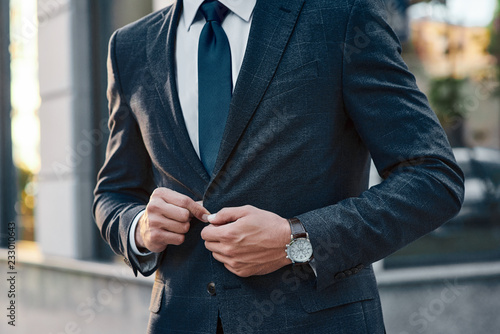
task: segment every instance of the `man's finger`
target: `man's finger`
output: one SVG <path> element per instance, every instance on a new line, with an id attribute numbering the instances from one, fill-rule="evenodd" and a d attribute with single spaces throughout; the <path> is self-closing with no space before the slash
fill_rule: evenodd
<path id="1" fill-rule="evenodd" d="M 227 265 L 234 264 L 234 261 L 227 257 L 221 254 L 217 253 L 212 253 L 212 257 L 213 256 L 216 261 L 217 259 L 217 261 Z"/>
<path id="2" fill-rule="evenodd" d="M 188 209 L 180 207 L 177 206 L 169 203 L 164 203 L 164 205 L 162 208 L 161 215 L 166 218 L 172 220 L 182 223 L 185 223 L 190 221 L 192 217 L 191 213 Z"/>
<path id="3" fill-rule="evenodd" d="M 205 245 L 206 249 L 214 253 L 225 254 L 224 250 L 224 246 L 221 242 L 209 241 L 205 241 Z"/>
<path id="4" fill-rule="evenodd" d="M 207 218 L 209 223 L 216 225 L 221 225 L 236 221 L 237 220 L 250 214 L 254 208 L 250 206 L 245 206 L 241 207 L 225 208 L 221 210 L 216 214 L 210 215 Z"/>
<path id="5" fill-rule="evenodd" d="M 220 242 L 221 240 L 221 236 L 220 229 L 224 226 L 208 225 L 201 231 L 201 236 L 203 240 L 211 242 Z"/>
<path id="6" fill-rule="evenodd" d="M 211 213 L 205 208 L 201 205 L 196 202 L 193 201 L 188 204 L 187 208 L 193 215 L 195 217 L 201 221 L 204 222 L 208 222 L 208 217 Z"/>
<path id="7" fill-rule="evenodd" d="M 187 234 L 189 231 L 190 227 L 190 223 L 188 222 L 180 222 L 169 219 L 167 219 L 162 221 L 161 225 L 161 229 L 167 231 L 179 234 Z"/>
<path id="8" fill-rule="evenodd" d="M 154 191 L 158 195 L 166 202 L 186 209 L 190 211 L 193 216 L 200 220 L 204 222 L 208 222 L 207 218 L 211 213 L 201 205 L 189 197 L 187 196 L 167 188 L 159 188 Z"/>
<path id="9" fill-rule="evenodd" d="M 148 241 L 146 244 L 146 248 L 153 252 L 158 253 L 163 251 L 169 245 L 178 245 L 182 244 L 185 240 L 185 234 L 179 234 L 172 232 L 164 230 L 158 230 L 157 232 L 149 236 Z"/>

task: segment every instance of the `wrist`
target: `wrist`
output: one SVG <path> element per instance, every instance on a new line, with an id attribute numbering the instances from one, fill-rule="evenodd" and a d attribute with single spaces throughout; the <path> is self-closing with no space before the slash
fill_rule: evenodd
<path id="1" fill-rule="evenodd" d="M 144 253 L 149 251 L 146 246 L 145 247 L 144 241 L 140 232 L 140 227 L 143 222 L 144 215 L 142 215 L 142 216 L 139 220 L 135 228 L 134 238 L 136 246 L 140 252 Z"/>
<path id="2" fill-rule="evenodd" d="M 280 241 L 280 250 L 278 251 L 282 252 L 283 256 L 283 266 L 285 266 L 293 263 L 287 256 L 286 247 L 287 249 L 286 245 L 290 243 L 291 237 L 291 228 L 288 219 L 281 219 L 283 220 L 282 227 L 282 231 Z"/>
<path id="3" fill-rule="evenodd" d="M 282 222 L 281 227 L 282 227 L 280 235 L 280 244 L 282 247 L 286 247 L 286 245 L 290 242 L 291 238 L 291 228 L 288 219 L 282 219 Z"/>
<path id="4" fill-rule="evenodd" d="M 292 218 L 287 220 L 289 224 L 290 228 L 291 238 L 290 242 L 286 246 L 286 250 L 287 256 L 291 261 L 293 263 L 299 265 L 304 265 L 309 263 L 313 258 L 313 252 L 312 245 L 310 241 L 309 236 L 304 226 L 301 221 L 297 218 Z"/>
<path id="5" fill-rule="evenodd" d="M 140 231 L 139 227 L 138 229 L 139 221 L 143 215 L 144 217 L 145 211 L 142 211 L 137 214 L 132 223 L 132 226 L 130 227 L 129 236 L 129 246 L 131 249 L 133 254 L 137 256 L 143 256 L 150 255 L 151 251 L 150 253 L 146 248 L 141 247 L 142 250 L 139 249 L 139 241 L 142 241 L 141 235 L 140 235 L 136 238 L 137 231 Z"/>

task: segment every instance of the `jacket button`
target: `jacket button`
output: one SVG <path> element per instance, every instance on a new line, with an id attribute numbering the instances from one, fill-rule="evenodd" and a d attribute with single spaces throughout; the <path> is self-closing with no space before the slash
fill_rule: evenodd
<path id="1" fill-rule="evenodd" d="M 216 294 L 216 290 L 215 283 L 211 282 L 207 285 L 207 291 L 211 296 L 215 296 Z"/>

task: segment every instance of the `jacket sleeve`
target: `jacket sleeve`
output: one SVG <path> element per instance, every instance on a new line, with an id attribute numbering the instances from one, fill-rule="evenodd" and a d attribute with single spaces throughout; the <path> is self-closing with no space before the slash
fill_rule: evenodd
<path id="1" fill-rule="evenodd" d="M 340 46 L 343 50 L 343 96 L 345 108 L 364 144 L 370 152 L 379 173 L 385 180 L 379 185 L 371 188 L 355 198 L 348 198 L 334 205 L 315 210 L 298 216 L 309 233 L 315 254 L 317 277 L 317 288 L 322 289 L 347 276 L 354 274 L 362 268 L 385 257 L 438 227 L 458 213 L 463 200 L 463 175 L 454 158 L 446 136 L 424 94 L 419 91 L 414 78 L 402 59 L 399 41 L 384 19 L 384 6 L 381 0 L 356 0 L 351 10 L 344 43 Z"/>
<path id="2" fill-rule="evenodd" d="M 129 239 L 129 230 L 136 215 L 145 209 L 154 188 L 152 173 L 151 161 L 143 142 L 139 127 L 135 117 L 123 95 L 120 79 L 120 74 L 116 57 L 118 32 L 111 37 L 109 48 L 108 63 L 108 85 L 107 94 L 109 105 L 109 127 L 110 133 L 107 146 L 105 162 L 98 176 L 98 181 L 94 194 L 94 201 L 93 210 L 95 219 L 102 236 L 116 254 L 124 256 L 127 264 L 132 267 L 134 274 L 137 275 L 137 271 L 146 276 L 150 275 L 156 270 L 161 254 L 152 254 L 146 257 L 137 258 L 130 248 Z"/>

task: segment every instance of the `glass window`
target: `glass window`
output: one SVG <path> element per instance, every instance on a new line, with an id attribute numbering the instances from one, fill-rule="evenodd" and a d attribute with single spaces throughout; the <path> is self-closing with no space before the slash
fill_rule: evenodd
<path id="1" fill-rule="evenodd" d="M 10 0 L 10 41 L 11 99 L 12 108 L 11 113 L 12 152 L 16 171 L 16 179 L 12 180 L 17 188 L 17 197 L 15 205 L 15 211 L 17 215 L 18 239 L 26 241 L 34 241 L 34 219 L 33 214 L 35 206 L 36 182 L 35 176 L 38 172 L 40 167 L 40 158 L 38 149 L 39 143 L 39 120 L 37 114 L 40 102 L 37 73 L 38 69 L 37 56 L 36 0 Z"/>

